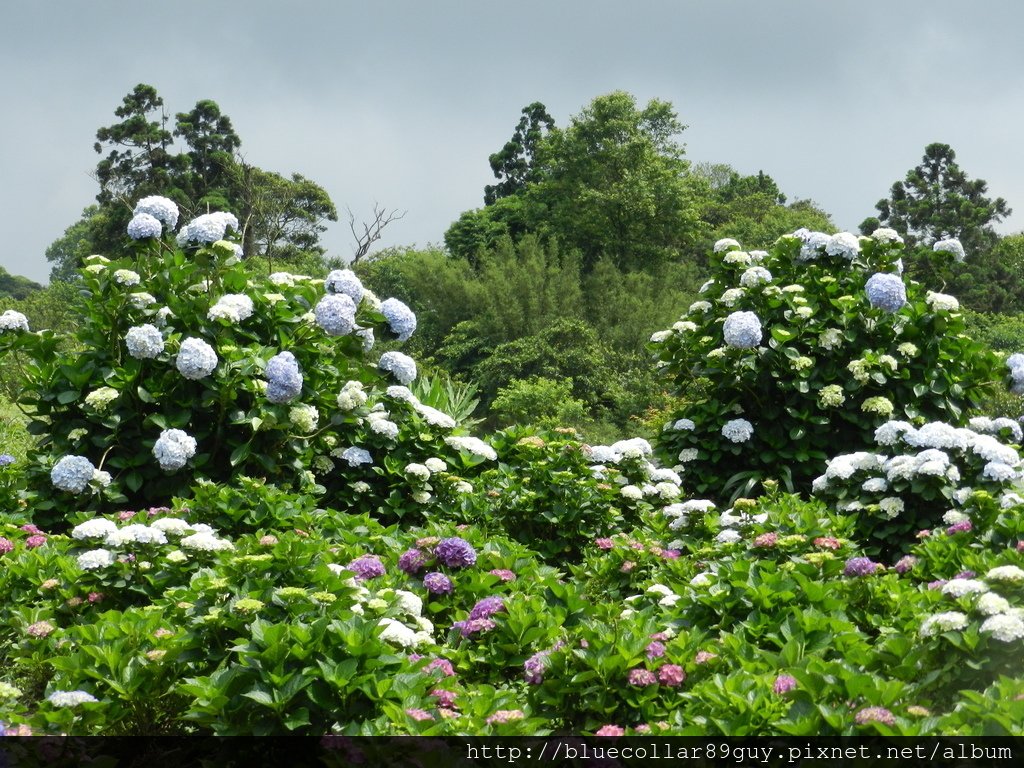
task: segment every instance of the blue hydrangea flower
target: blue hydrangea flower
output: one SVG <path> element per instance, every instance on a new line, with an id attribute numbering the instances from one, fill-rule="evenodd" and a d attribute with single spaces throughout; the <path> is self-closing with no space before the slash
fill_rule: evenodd
<path id="1" fill-rule="evenodd" d="M 210 375 L 218 365 L 218 358 L 213 348 L 203 340 L 189 337 L 182 341 L 176 361 L 176 367 L 183 376 L 191 380 L 198 380 Z"/>
<path id="2" fill-rule="evenodd" d="M 890 273 L 875 273 L 868 280 L 865 287 L 868 298 L 872 307 L 878 308 L 890 313 L 896 312 L 906 304 L 906 289 L 902 279 L 898 275 Z"/>
<path id="3" fill-rule="evenodd" d="M 410 357 L 402 353 L 395 351 L 390 351 L 383 354 L 380 359 L 378 364 L 380 368 L 393 374 L 398 381 L 402 384 L 407 385 L 414 381 L 417 375 L 417 369 L 415 361 Z"/>
<path id="4" fill-rule="evenodd" d="M 318 302 L 314 310 L 316 322 L 329 336 L 342 336 L 351 333 L 355 325 L 356 305 L 348 295 L 343 294 L 327 294 Z"/>
<path id="5" fill-rule="evenodd" d="M 195 439 L 180 429 L 168 429 L 162 431 L 153 448 L 153 454 L 157 459 L 162 469 L 166 471 L 175 471 L 184 467 L 188 460 L 195 455 L 197 444 Z"/>
<path id="6" fill-rule="evenodd" d="M 341 458 L 346 461 L 350 466 L 355 467 L 365 464 L 372 463 L 372 457 L 368 451 L 360 447 L 352 446 L 345 449 L 341 454 Z"/>
<path id="7" fill-rule="evenodd" d="M 137 359 L 153 359 L 164 351 L 164 340 L 159 329 L 150 323 L 130 328 L 125 337 L 125 341 L 130 355 Z"/>
<path id="8" fill-rule="evenodd" d="M 162 224 L 158 219 L 147 213 L 137 213 L 131 220 L 128 225 L 127 230 L 128 235 L 133 239 L 143 239 L 153 237 L 159 237 L 162 232 Z"/>
<path id="9" fill-rule="evenodd" d="M 387 321 L 392 332 L 396 334 L 399 341 L 405 341 L 409 339 L 417 327 L 417 320 L 415 315 L 405 303 L 390 297 L 381 304 L 381 311 Z"/>
<path id="10" fill-rule="evenodd" d="M 148 214 L 163 223 L 170 230 L 175 229 L 179 216 L 178 206 L 170 199 L 160 196 L 149 196 L 138 200 L 132 215 Z"/>
<path id="11" fill-rule="evenodd" d="M 358 305 L 364 296 L 364 287 L 359 279 L 351 269 L 331 271 L 325 281 L 325 289 L 330 294 L 341 294 L 346 295 L 352 300 L 354 304 Z"/>
<path id="12" fill-rule="evenodd" d="M 57 488 L 75 494 L 80 493 L 86 489 L 93 477 L 95 467 L 88 458 L 76 455 L 68 455 L 60 459 L 51 471 L 51 482 Z"/>
<path id="13" fill-rule="evenodd" d="M 266 376 L 268 381 L 267 398 L 270 402 L 279 404 L 286 403 L 298 397 L 301 392 L 303 384 L 303 378 L 296 360 L 291 352 L 283 351 L 269 360 L 266 367 Z"/>
<path id="14" fill-rule="evenodd" d="M 228 227 L 238 232 L 239 226 L 237 218 L 232 214 L 224 212 L 213 212 L 215 213 L 204 214 L 194 219 L 182 228 L 177 237 L 177 244 L 182 245 L 195 242 L 202 243 L 213 243 L 224 239 Z"/>
<path id="15" fill-rule="evenodd" d="M 14 456 L 9 454 L 4 453 L 0 455 L 0 467 L 7 466 L 14 463 L 16 460 Z"/>
<path id="16" fill-rule="evenodd" d="M 747 311 L 738 311 L 730 314 L 725 320 L 723 330 L 726 343 L 733 347 L 744 349 L 756 347 L 762 339 L 762 327 L 759 319 L 755 313 Z"/>

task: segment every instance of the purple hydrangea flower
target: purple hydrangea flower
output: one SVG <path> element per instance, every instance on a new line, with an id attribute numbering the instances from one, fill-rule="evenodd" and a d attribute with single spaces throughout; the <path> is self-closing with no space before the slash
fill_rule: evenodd
<path id="1" fill-rule="evenodd" d="M 899 276 L 891 273 L 876 273 L 868 279 L 865 287 L 868 298 L 872 307 L 878 308 L 890 313 L 896 312 L 907 303 L 905 285 Z"/>
<path id="2" fill-rule="evenodd" d="M 435 547 L 435 555 L 440 562 L 450 567 L 464 567 L 472 565 L 476 562 L 477 555 L 473 547 L 464 539 L 457 537 L 445 538 Z"/>
<path id="3" fill-rule="evenodd" d="M 861 725 L 873 722 L 876 722 L 891 726 L 897 724 L 894 715 L 887 709 L 880 707 L 867 707 L 858 711 L 854 718 L 856 724 Z"/>
<path id="4" fill-rule="evenodd" d="M 3 453 L 5 454 L 0 454 L 0 467 L 9 465 L 15 462 L 16 460 L 14 456 L 9 454 Z"/>
<path id="5" fill-rule="evenodd" d="M 298 363 L 292 352 L 284 351 L 268 360 L 265 372 L 268 383 L 266 394 L 269 401 L 273 403 L 281 404 L 289 402 L 297 397 L 301 392 L 303 384 L 303 377 L 300 372 Z"/>
<path id="6" fill-rule="evenodd" d="M 895 564 L 894 569 L 898 574 L 904 574 L 910 571 L 917 564 L 918 560 L 917 558 L 911 555 L 907 555 L 902 558 Z"/>
<path id="7" fill-rule="evenodd" d="M 426 573 L 423 579 L 423 583 L 428 592 L 439 595 L 452 593 L 454 589 L 452 581 L 444 574 L 437 572 Z"/>
<path id="8" fill-rule="evenodd" d="M 947 527 L 947 535 L 953 535 L 962 532 L 969 532 L 974 528 L 970 520 L 965 520 Z"/>
<path id="9" fill-rule="evenodd" d="M 364 555 L 350 562 L 345 569 L 354 572 L 359 580 L 368 580 L 385 574 L 385 568 L 379 557 L 375 555 Z"/>
<path id="10" fill-rule="evenodd" d="M 793 677 L 789 675 L 779 675 L 776 679 L 773 685 L 773 692 L 778 695 L 783 695 L 796 688 L 799 682 Z"/>
<path id="11" fill-rule="evenodd" d="M 398 567 L 404 572 L 410 575 L 415 575 L 422 571 L 426 565 L 426 556 L 418 549 L 409 549 L 400 556 L 398 562 Z"/>
<path id="12" fill-rule="evenodd" d="M 476 603 L 469 615 L 469 620 L 486 619 L 496 613 L 507 611 L 503 599 L 496 596 L 489 596 L 482 599 Z"/>
<path id="13" fill-rule="evenodd" d="M 477 633 L 487 631 L 494 628 L 496 624 L 493 620 L 485 618 L 478 618 L 455 622 L 452 627 L 459 630 L 462 637 L 468 637 Z"/>
<path id="14" fill-rule="evenodd" d="M 639 686 L 647 686 L 656 684 L 658 680 L 657 676 L 652 672 L 646 669 L 640 668 L 636 668 L 629 671 L 628 680 L 630 685 Z"/>
<path id="15" fill-rule="evenodd" d="M 662 657 L 665 653 L 665 648 L 664 644 L 658 641 L 653 641 L 646 647 L 646 654 L 648 659 L 653 659 Z"/>
<path id="16" fill-rule="evenodd" d="M 878 568 L 878 564 L 866 557 L 856 557 L 847 560 L 844 570 L 844 575 L 850 577 L 861 577 L 874 574 Z"/>

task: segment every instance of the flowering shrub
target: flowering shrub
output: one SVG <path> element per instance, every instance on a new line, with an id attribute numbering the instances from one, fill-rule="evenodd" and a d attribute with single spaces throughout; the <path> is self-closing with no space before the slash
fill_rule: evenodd
<path id="1" fill-rule="evenodd" d="M 701 290 L 702 295 L 670 330 L 657 333 L 651 340 L 660 364 L 690 401 L 662 433 L 659 449 L 698 492 L 727 497 L 745 482 L 773 476 L 793 488 L 806 489 L 838 445 L 850 450 L 870 447 L 874 430 L 890 418 L 958 423 L 967 410 L 981 401 L 985 387 L 1002 377 L 997 358 L 969 339 L 955 298 L 924 291 L 918 283 L 901 277 L 902 240 L 890 230 L 880 230 L 870 239 L 843 233 L 831 236 L 802 230 L 779 240 L 770 251 L 743 252 L 734 240 L 716 245 L 711 277 Z"/>
<path id="2" fill-rule="evenodd" d="M 197 480 L 226 481 L 243 473 L 294 488 L 320 483 L 331 491 L 354 479 L 346 475 L 333 482 L 327 477 L 340 457 L 352 467 L 354 454 L 379 468 L 385 455 L 407 438 L 418 439 L 415 448 L 433 454 L 456 426 L 454 419 L 407 396 L 397 406 L 409 414 L 391 421 L 383 408 L 389 384 L 409 384 L 416 376 L 416 362 L 394 349 L 380 354 L 373 349 L 375 339 L 407 339 L 416 327 L 415 315 L 400 301 L 379 302 L 349 270 L 337 270 L 326 282 L 284 272 L 262 277 L 249 273 L 232 238 L 239 224 L 231 214 L 208 214 L 182 226 L 176 237 L 177 210 L 170 200 L 153 196 L 140 201 L 128 233 L 134 242 L 121 259 L 91 256 L 81 271 L 83 299 L 75 354 L 60 353 L 54 334 L 29 330 L 23 315 L 5 311 L 0 328 L 0 348 L 29 353 L 28 378 L 21 400 L 31 413 L 30 430 L 41 438 L 29 462 L 30 499 L 38 522 L 47 524 L 118 504 L 147 505 L 186 495 Z M 399 436 L 399 424 L 408 423 L 408 432 Z"/>

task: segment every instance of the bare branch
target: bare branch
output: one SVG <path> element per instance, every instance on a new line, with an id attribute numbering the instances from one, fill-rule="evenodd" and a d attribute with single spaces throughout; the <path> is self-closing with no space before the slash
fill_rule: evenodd
<path id="1" fill-rule="evenodd" d="M 398 212 L 396 209 L 389 212 L 375 201 L 373 211 L 373 219 L 369 222 L 359 222 L 363 231 L 361 235 L 357 230 L 356 219 L 351 209 L 347 208 L 350 230 L 355 241 L 356 245 L 351 263 L 354 264 L 366 256 L 373 243 L 380 239 L 384 228 L 394 221 L 400 220 L 406 215 L 407 211 Z"/>

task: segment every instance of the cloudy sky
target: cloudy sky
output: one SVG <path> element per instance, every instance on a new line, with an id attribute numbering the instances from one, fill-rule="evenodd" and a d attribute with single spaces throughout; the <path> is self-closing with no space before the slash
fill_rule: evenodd
<path id="1" fill-rule="evenodd" d="M 485 0 L 341 0 L 140 2 L 59 0 L 5 5 L 0 23 L 0 64 L 5 118 L 0 123 L 0 219 L 4 234 L 0 265 L 42 282 L 50 271 L 43 252 L 93 199 L 97 189 L 90 175 L 98 159 L 92 148 L 96 128 L 116 122 L 113 111 L 138 82 L 154 85 L 171 113 L 189 110 L 198 99 L 214 99 L 232 120 L 249 163 L 283 173 L 299 172 L 322 184 L 339 208 L 365 218 L 375 203 L 409 212 L 386 230 L 383 246 L 440 243 L 445 229 L 463 210 L 481 205 L 483 186 L 492 180 L 486 157 L 509 139 L 523 105 L 540 100 L 562 126 L 597 95 L 624 88 L 643 102 L 653 97 L 671 101 L 688 128 L 682 136 L 690 160 L 729 163 L 742 172 L 768 171 L 791 198 L 811 198 L 832 214 L 837 227 L 853 230 L 890 186 L 918 162 L 928 142 L 952 144 L 962 168 L 1017 210 L 999 231 L 1024 230 L 1024 155 L 1019 147 L 1024 111 L 1024 5 L 1017 1 L 853 0 L 518 0 L 514 3 Z M 329 253 L 348 256 L 353 244 L 344 220 L 326 233 Z"/>

